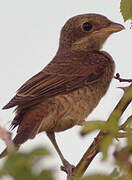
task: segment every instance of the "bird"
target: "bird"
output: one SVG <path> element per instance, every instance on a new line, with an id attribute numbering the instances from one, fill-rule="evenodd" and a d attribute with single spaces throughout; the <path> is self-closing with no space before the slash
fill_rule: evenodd
<path id="1" fill-rule="evenodd" d="M 37 74 L 32 77 L 28 80 L 17 90 L 16 94 L 3 109 L 8 109 L 16 106 L 15 112 L 15 116 L 11 124 L 11 128 L 13 129 L 17 127 L 17 132 L 13 142 L 16 148 L 18 148 L 29 139 L 33 139 L 39 132 L 46 132 L 47 135 L 57 152 L 67 173 L 70 173 L 73 167 L 64 157 L 55 139 L 55 133 L 64 131 L 76 125 L 82 125 L 85 120 L 98 104 L 107 91 L 114 74 L 115 68 L 115 64 L 112 56 L 105 51 L 102 50 L 103 45 L 109 36 L 124 29 L 123 25 L 113 22 L 103 15 L 94 13 L 90 13 L 86 14 L 82 14 L 74 16 L 67 21 L 62 28 L 60 33 L 59 46 L 55 56 L 49 64 Z M 6 154 L 7 149 L 5 149 L 1 155 Z"/>

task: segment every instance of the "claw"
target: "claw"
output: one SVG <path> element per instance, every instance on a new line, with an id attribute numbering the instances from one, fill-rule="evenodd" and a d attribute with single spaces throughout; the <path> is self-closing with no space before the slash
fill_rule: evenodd
<path id="1" fill-rule="evenodd" d="M 75 166 L 70 164 L 69 162 L 65 160 L 63 163 L 64 166 L 61 166 L 61 170 L 67 173 L 67 176 L 70 177 L 72 176 L 73 168 L 74 170 Z"/>

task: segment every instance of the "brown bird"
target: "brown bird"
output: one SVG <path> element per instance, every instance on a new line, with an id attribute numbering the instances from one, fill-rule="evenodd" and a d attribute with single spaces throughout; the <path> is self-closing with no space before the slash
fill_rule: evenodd
<path id="1" fill-rule="evenodd" d="M 113 22 L 106 18 L 105 16 L 97 14 L 83 14 L 70 18 L 63 27 L 61 31 L 59 46 L 57 53 L 53 59 L 44 69 L 27 81 L 18 89 L 17 93 L 3 109 L 7 109 L 16 106 L 16 115 L 11 124 L 13 129 L 18 126 L 17 133 L 13 141 L 16 147 L 18 147 L 26 141 L 35 137 L 39 132 L 45 131 L 58 153 L 68 174 L 70 172 L 72 167 L 63 156 L 55 140 L 55 132 L 63 131 L 73 127 L 75 125 L 81 125 L 91 112 L 97 105 L 106 92 L 113 77 L 114 69 L 114 61 L 110 55 L 101 49 L 106 39 L 113 33 L 120 31 L 125 28 L 121 25 Z M 6 150 L 2 153 L 5 154 Z"/>

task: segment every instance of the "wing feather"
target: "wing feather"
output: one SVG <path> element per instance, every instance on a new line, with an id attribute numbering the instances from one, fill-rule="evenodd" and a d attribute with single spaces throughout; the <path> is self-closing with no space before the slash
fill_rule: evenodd
<path id="1" fill-rule="evenodd" d="M 12 107 L 15 106 L 21 106 L 22 109 L 31 106 L 40 102 L 46 99 L 57 95 L 64 94 L 85 86 L 96 81 L 98 81 L 103 74 L 106 67 L 109 61 L 109 57 L 103 56 L 105 55 L 99 52 L 95 52 L 97 53 L 86 54 L 88 55 L 85 54 L 79 58 L 78 56 L 75 60 L 75 54 L 74 57 L 74 62 L 72 59 L 73 55 L 69 56 L 63 57 L 62 61 L 60 61 L 61 57 L 55 57 L 51 63 L 45 68 L 40 72 L 34 76 L 25 83 L 18 89 L 17 93 L 6 106 L 3 107 L 3 109 L 7 109 Z"/>

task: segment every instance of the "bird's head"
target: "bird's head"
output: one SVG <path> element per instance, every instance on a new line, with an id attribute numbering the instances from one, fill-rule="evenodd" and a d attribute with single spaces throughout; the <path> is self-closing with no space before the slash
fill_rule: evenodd
<path id="1" fill-rule="evenodd" d="M 87 51 L 100 50 L 102 47 L 106 39 L 113 33 L 123 30 L 124 28 L 121 24 L 115 23 L 109 20 L 109 19 L 102 15 L 96 14 L 82 14 L 84 15 L 80 15 L 70 18 L 63 27 L 61 31 L 60 42 L 59 46 L 59 50 L 65 50 L 70 48 L 71 50 L 76 51 Z"/>

